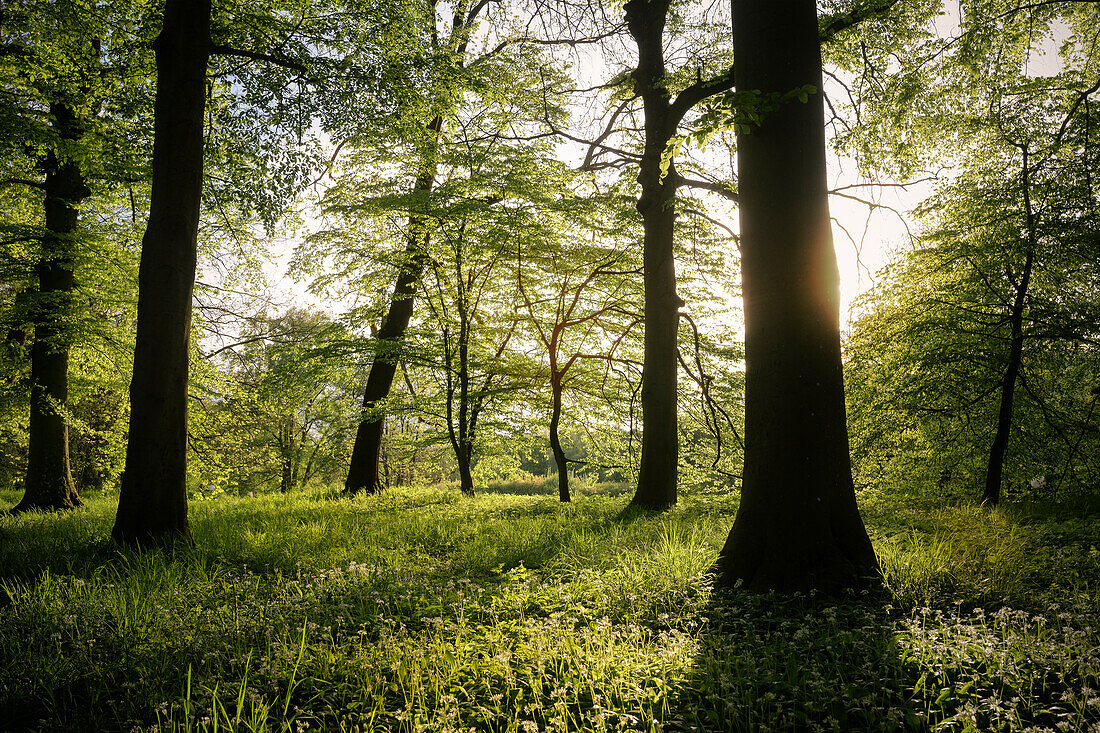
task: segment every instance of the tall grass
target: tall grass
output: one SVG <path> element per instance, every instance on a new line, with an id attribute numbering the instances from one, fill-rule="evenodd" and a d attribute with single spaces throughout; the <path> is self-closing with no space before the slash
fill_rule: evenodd
<path id="1" fill-rule="evenodd" d="M 916 507 L 878 496 L 864 503 L 889 593 L 842 600 L 711 594 L 708 572 L 733 520 L 734 496 L 686 497 L 679 508 L 662 516 L 629 510 L 625 497 L 583 493 L 569 506 L 536 492 L 509 493 L 503 485 L 470 501 L 445 487 L 406 489 L 350 500 L 323 493 L 221 499 L 193 504 L 194 549 L 169 554 L 120 552 L 106 542 L 114 507 L 110 497 L 90 497 L 87 509 L 70 514 L 0 518 L 0 728 L 7 730 L 478 731 L 623 730 L 1095 730 L 1100 724 L 1100 628 L 1096 598 L 1100 579 L 1097 519 L 1031 511 Z"/>

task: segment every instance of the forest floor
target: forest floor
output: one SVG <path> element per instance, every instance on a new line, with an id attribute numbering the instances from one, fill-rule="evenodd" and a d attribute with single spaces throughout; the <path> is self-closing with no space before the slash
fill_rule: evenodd
<path id="1" fill-rule="evenodd" d="M 1100 731 L 1100 506 L 1037 504 L 988 511 L 970 506 L 937 507 L 901 495 L 860 497 L 890 592 L 836 600 L 711 593 L 706 575 L 732 523 L 737 498 L 724 494 L 683 497 L 679 507 L 664 515 L 631 512 L 625 495 L 586 494 L 563 506 L 540 485 L 491 487 L 472 501 L 447 488 L 400 489 L 348 501 L 322 492 L 192 502 L 194 549 L 165 554 L 120 552 L 107 544 L 115 497 L 88 496 L 86 509 L 63 515 L 35 514 L 0 518 L 0 730 L 499 731 L 999 730 Z M 0 491 L 0 507 L 19 498 Z"/>

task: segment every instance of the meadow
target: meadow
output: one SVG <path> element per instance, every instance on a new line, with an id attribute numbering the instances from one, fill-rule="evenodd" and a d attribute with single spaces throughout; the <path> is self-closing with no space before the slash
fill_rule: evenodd
<path id="1" fill-rule="evenodd" d="M 107 542 L 117 496 L 92 494 L 76 512 L 0 517 L 0 729 L 14 731 L 496 731 L 760 731 L 773 730 L 1100 731 L 1100 505 L 1083 501 L 1010 505 L 993 511 L 969 505 L 945 506 L 898 493 L 860 494 L 861 507 L 880 559 L 886 588 L 837 598 L 712 593 L 708 572 L 734 519 L 735 494 L 688 495 L 666 515 L 631 511 L 624 487 L 589 487 L 570 505 L 559 504 L 548 482 L 488 486 L 473 500 L 446 486 L 399 489 L 352 500 L 324 491 L 192 502 L 191 519 L 196 546 L 169 553 L 120 551 Z M 0 492 L 5 505 L 19 497 Z"/>

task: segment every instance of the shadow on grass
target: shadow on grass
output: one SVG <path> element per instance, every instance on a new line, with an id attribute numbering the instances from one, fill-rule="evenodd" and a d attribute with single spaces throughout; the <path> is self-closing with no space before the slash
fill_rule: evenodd
<path id="1" fill-rule="evenodd" d="M 662 723 L 665 731 L 793 731 L 824 730 L 919 731 L 928 729 L 918 711 L 911 706 L 912 682 L 905 673 L 904 655 L 897 644 L 885 594 L 880 592 L 841 601 L 732 592 L 715 596 L 705 613 L 695 662 L 670 695 L 670 709 Z"/>

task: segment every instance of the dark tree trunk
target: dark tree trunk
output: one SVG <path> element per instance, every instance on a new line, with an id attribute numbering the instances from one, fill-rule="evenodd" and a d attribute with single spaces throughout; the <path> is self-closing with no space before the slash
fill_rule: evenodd
<path id="1" fill-rule="evenodd" d="M 434 150 L 442 124 L 442 117 L 436 117 L 429 126 L 431 152 L 426 156 L 413 190 L 414 203 L 409 218 L 404 260 L 399 271 L 388 311 L 376 336 L 377 350 L 369 372 L 362 403 L 364 417 L 358 425 L 344 489 L 345 494 L 372 493 L 381 490 L 379 467 L 385 417 L 380 404 L 389 394 L 400 358 L 401 343 L 412 317 L 416 292 L 426 263 L 428 239 L 427 224 L 415 211 L 431 191 L 435 181 Z"/>
<path id="2" fill-rule="evenodd" d="M 166 0 L 163 28 L 155 44 L 157 71 L 150 217 L 143 240 L 139 276 L 137 328 L 128 444 L 117 517 L 112 533 L 115 542 L 140 545 L 191 541 L 187 512 L 186 476 L 188 356 L 192 300 L 197 258 L 196 247 L 203 176 L 203 146 L 207 64 L 210 50 L 211 0 Z"/>
<path id="3" fill-rule="evenodd" d="M 71 314 L 73 282 L 74 238 L 79 216 L 77 205 L 91 194 L 77 163 L 50 152 L 45 161 L 45 222 L 47 234 L 44 240 L 42 257 L 36 268 L 39 285 L 39 297 L 34 316 L 34 339 L 31 352 L 31 377 L 28 460 L 24 496 L 12 511 L 71 509 L 82 504 L 71 474 L 68 431 L 64 414 L 68 396 L 68 361 L 71 335 L 65 325 Z M 50 108 L 61 140 L 78 140 L 82 134 L 72 109 L 56 103 Z"/>
<path id="4" fill-rule="evenodd" d="M 811 0 L 733 0 L 736 87 L 740 91 L 759 90 L 765 95 L 786 93 L 810 84 L 816 90 L 805 103 L 786 101 L 747 134 L 737 134 L 743 290 L 746 331 L 746 425 L 742 497 L 733 528 L 717 562 L 718 584 L 760 590 L 833 592 L 876 573 L 876 559 L 856 505 L 848 448 L 839 333 L 839 277 L 831 239 L 827 200 L 821 65 L 815 3 Z"/>
<path id="5" fill-rule="evenodd" d="M 280 429 L 279 443 L 281 463 L 280 492 L 285 494 L 290 492 L 294 485 L 294 444 L 293 427 L 287 419 Z"/>
<path id="6" fill-rule="evenodd" d="M 474 422 L 476 418 L 476 409 L 471 417 L 469 381 L 469 324 L 464 306 L 464 295 L 459 295 L 460 330 L 458 356 L 459 361 L 458 376 L 458 413 L 457 442 L 455 446 L 456 458 L 460 479 L 460 489 L 465 496 L 475 496 L 472 478 L 472 461 L 474 433 Z"/>
<path id="7" fill-rule="evenodd" d="M 638 178 L 642 190 L 636 206 L 643 219 L 644 359 L 641 394 L 643 431 L 641 459 L 637 489 L 631 504 L 654 510 L 667 510 L 677 502 L 678 440 L 677 421 L 677 337 L 680 301 L 676 293 L 674 242 L 676 176 L 670 161 L 663 176 L 661 169 L 662 159 L 679 119 L 670 104 L 666 83 L 663 53 L 663 32 L 669 3 L 665 0 L 633 0 L 625 6 L 627 25 L 639 48 L 639 62 L 634 74 L 636 89 L 643 99 L 645 145 Z"/>
<path id="8" fill-rule="evenodd" d="M 556 361 L 552 353 L 551 362 L 552 377 L 551 381 L 552 397 L 552 411 L 549 426 L 549 440 L 557 468 L 557 473 L 560 502 L 567 502 L 571 501 L 569 485 L 568 464 L 565 453 L 560 441 L 559 428 L 562 406 L 562 386 L 560 380 L 560 375 L 553 376 L 556 371 Z"/>
<path id="9" fill-rule="evenodd" d="M 1009 357 L 1002 381 L 996 431 L 991 445 L 982 500 L 983 504 L 995 506 L 1000 502 L 1004 458 L 1011 433 L 1015 386 L 1021 365 L 1024 338 L 1023 331 L 1024 313 L 1037 242 L 1036 227 L 1030 196 L 1030 177 L 1028 148 L 1023 147 L 1022 183 L 1028 242 L 1024 265 L 1019 281 L 1016 285 L 1014 298 L 1009 317 L 1011 337 Z"/>
<path id="10" fill-rule="evenodd" d="M 456 453 L 456 461 L 459 473 L 460 481 L 460 490 L 466 496 L 471 497 L 475 496 L 474 486 L 472 479 L 472 445 L 469 443 L 462 443 Z"/>
<path id="11" fill-rule="evenodd" d="M 380 450 L 383 437 L 384 417 L 380 404 L 389 394 L 400 357 L 400 345 L 413 313 L 415 291 L 426 262 L 429 223 L 416 213 L 433 189 L 436 173 L 437 148 L 443 125 L 443 114 L 438 114 L 428 125 L 418 175 L 413 190 L 414 202 L 410 212 L 404 265 L 400 269 L 389 308 L 377 337 L 379 351 L 372 364 L 363 398 L 363 418 L 358 426 L 344 492 L 350 495 L 366 492 L 373 493 L 382 489 L 379 479 Z M 469 26 L 486 7 L 486 3 L 477 3 L 471 9 L 469 0 L 458 0 L 453 7 L 452 19 L 446 46 L 459 69 L 463 65 L 468 48 Z M 433 46 L 439 49 L 438 41 L 433 33 Z"/>

